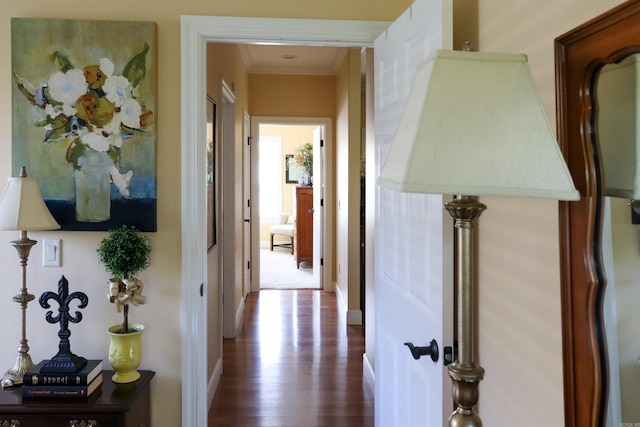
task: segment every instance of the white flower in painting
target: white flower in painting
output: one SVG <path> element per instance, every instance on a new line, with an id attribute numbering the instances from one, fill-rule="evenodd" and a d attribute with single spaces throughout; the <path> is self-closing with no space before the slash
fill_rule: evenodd
<path id="1" fill-rule="evenodd" d="M 55 105 L 47 104 L 44 109 L 48 116 L 55 118 L 61 114 L 67 117 L 72 117 L 77 114 L 77 110 L 73 104 L 69 104 Z"/>
<path id="2" fill-rule="evenodd" d="M 121 129 L 120 121 L 118 119 L 118 113 L 114 114 L 114 119 L 110 122 L 103 126 L 102 130 L 108 134 L 111 135 L 116 135 L 120 133 Z"/>
<path id="3" fill-rule="evenodd" d="M 83 95 L 87 92 L 87 83 L 82 70 L 78 69 L 73 69 L 64 73 L 60 71 L 53 74 L 49 80 L 48 85 L 49 93 L 54 100 L 66 105 L 74 105 L 79 97 Z"/>
<path id="4" fill-rule="evenodd" d="M 124 174 L 121 174 L 115 166 L 110 166 L 110 172 L 111 180 L 118 189 L 122 196 L 127 198 L 131 195 L 128 189 L 130 182 L 133 175 L 133 170 L 130 170 Z"/>
<path id="5" fill-rule="evenodd" d="M 99 152 L 105 152 L 109 150 L 110 144 L 110 140 L 99 132 L 89 132 L 81 137 L 82 142 L 92 149 Z"/>
<path id="6" fill-rule="evenodd" d="M 111 144 L 113 146 L 117 148 L 121 148 L 123 144 L 123 141 L 121 137 L 116 134 L 112 134 L 110 138 Z"/>
<path id="7" fill-rule="evenodd" d="M 109 76 L 106 80 L 103 87 L 104 92 L 107 99 L 112 102 L 118 107 L 122 106 L 126 100 L 131 98 L 131 87 L 128 79 L 122 76 Z"/>
<path id="8" fill-rule="evenodd" d="M 102 72 L 108 76 L 112 76 L 115 68 L 115 66 L 113 62 L 107 58 L 101 58 L 99 61 L 99 67 Z"/>
<path id="9" fill-rule="evenodd" d="M 117 115 L 117 120 L 125 126 L 136 129 L 140 127 L 140 117 L 142 113 L 142 109 L 139 103 L 134 99 L 129 99 L 124 102 L 120 108 L 120 111 Z"/>

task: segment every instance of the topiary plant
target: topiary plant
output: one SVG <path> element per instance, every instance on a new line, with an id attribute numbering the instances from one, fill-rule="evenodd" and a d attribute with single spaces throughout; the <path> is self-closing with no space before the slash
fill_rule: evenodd
<path id="1" fill-rule="evenodd" d="M 109 235 L 101 241 L 97 249 L 99 260 L 113 277 L 109 279 L 108 295 L 110 303 L 116 303 L 118 313 L 124 311 L 124 317 L 122 329 L 122 333 L 130 332 L 128 322 L 129 302 L 135 306 L 146 303 L 146 298 L 142 295 L 143 283 L 134 276 L 148 267 L 151 247 L 147 238 L 140 234 L 136 227 L 123 225 L 121 228 L 110 230 Z"/>

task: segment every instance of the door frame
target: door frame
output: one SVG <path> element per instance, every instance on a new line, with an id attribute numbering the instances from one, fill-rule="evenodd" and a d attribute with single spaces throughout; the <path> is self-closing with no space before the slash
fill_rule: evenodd
<path id="1" fill-rule="evenodd" d="M 243 224 L 243 230 L 244 234 L 243 239 L 243 297 L 246 297 L 251 291 L 252 277 L 256 277 L 254 273 L 254 266 L 252 262 L 252 245 L 251 238 L 259 229 L 255 229 L 252 220 L 256 218 L 253 214 L 254 210 L 252 200 L 259 200 L 254 198 L 252 188 L 257 185 L 258 179 L 257 169 L 258 157 L 252 154 L 252 145 L 251 117 L 248 112 L 243 107 L 243 132 L 242 136 L 243 150 Z M 259 273 L 259 263 L 257 272 Z"/>
<path id="2" fill-rule="evenodd" d="M 182 347 L 181 371 L 182 387 L 182 425 L 206 426 L 208 409 L 207 377 L 201 374 L 207 372 L 206 339 L 206 301 L 201 290 L 206 280 L 206 235 L 200 231 L 206 228 L 206 190 L 205 186 L 206 166 L 205 128 L 206 118 L 206 44 L 210 42 L 229 43 L 271 43 L 316 46 L 372 47 L 375 39 L 386 30 L 390 22 L 335 20 L 272 18 L 228 17 L 181 15 L 181 276 L 181 313 Z"/>
<path id="3" fill-rule="evenodd" d="M 321 255 L 324 259 L 323 265 L 319 266 L 314 265 L 314 274 L 316 268 L 322 268 L 320 288 L 328 292 L 335 292 L 335 285 L 330 279 L 330 275 L 324 274 L 333 269 L 333 256 L 332 245 L 327 245 L 326 242 L 331 242 L 333 230 L 333 218 L 326 212 L 332 212 L 334 195 L 333 188 L 333 180 L 334 148 L 332 119 L 328 117 L 303 117 L 281 116 L 251 116 L 251 135 L 255 137 L 253 142 L 257 142 L 260 136 L 259 125 L 310 126 L 315 126 L 323 128 L 324 136 L 324 169 L 317 175 L 325 186 L 323 195 L 324 201 L 324 210 L 322 232 L 322 251 Z M 259 221 L 257 221 L 255 232 L 251 237 L 251 256 L 252 274 L 257 280 L 252 281 L 252 292 L 259 292 L 261 287 L 260 280 L 260 250 Z M 251 203 L 251 218 L 259 218 L 259 203 Z M 251 192 L 252 200 L 258 200 L 259 187 L 252 182 Z M 314 182 L 314 191 L 320 191 L 321 181 L 317 186 Z M 253 144 L 252 150 L 258 150 L 257 144 Z M 252 171 L 253 175 L 257 176 L 257 171 Z M 257 163 L 251 166 L 257 168 Z"/>

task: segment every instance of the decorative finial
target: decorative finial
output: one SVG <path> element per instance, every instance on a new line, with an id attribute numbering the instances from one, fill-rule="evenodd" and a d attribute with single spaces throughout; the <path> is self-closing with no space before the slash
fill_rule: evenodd
<path id="1" fill-rule="evenodd" d="M 70 310 L 69 305 L 74 299 L 78 299 L 78 308 L 82 309 L 86 307 L 88 303 L 88 298 L 85 293 L 77 291 L 69 294 L 68 281 L 63 275 L 58 283 L 58 294 L 48 291 L 43 293 L 40 297 L 39 301 L 42 308 L 50 308 L 49 300 L 53 300 L 59 304 L 58 315 L 54 316 L 53 311 L 47 311 L 45 319 L 50 323 L 60 323 L 60 329 L 58 335 L 60 339 L 58 354 L 41 368 L 41 372 L 76 372 L 86 364 L 87 360 L 72 353 L 70 349 L 70 343 L 69 338 L 71 333 L 68 328 L 69 322 L 74 323 L 79 323 L 82 319 L 82 313 L 76 311 L 74 316 L 69 313 Z"/>

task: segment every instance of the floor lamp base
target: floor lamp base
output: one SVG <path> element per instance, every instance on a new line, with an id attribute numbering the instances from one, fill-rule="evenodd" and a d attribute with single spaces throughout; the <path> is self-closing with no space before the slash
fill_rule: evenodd
<path id="1" fill-rule="evenodd" d="M 13 368 L 9 369 L 4 375 L 1 381 L 1 384 L 3 388 L 19 385 L 23 384 L 23 380 L 24 374 L 35 366 L 31 359 L 30 355 L 27 353 L 18 355 L 16 362 Z"/>

